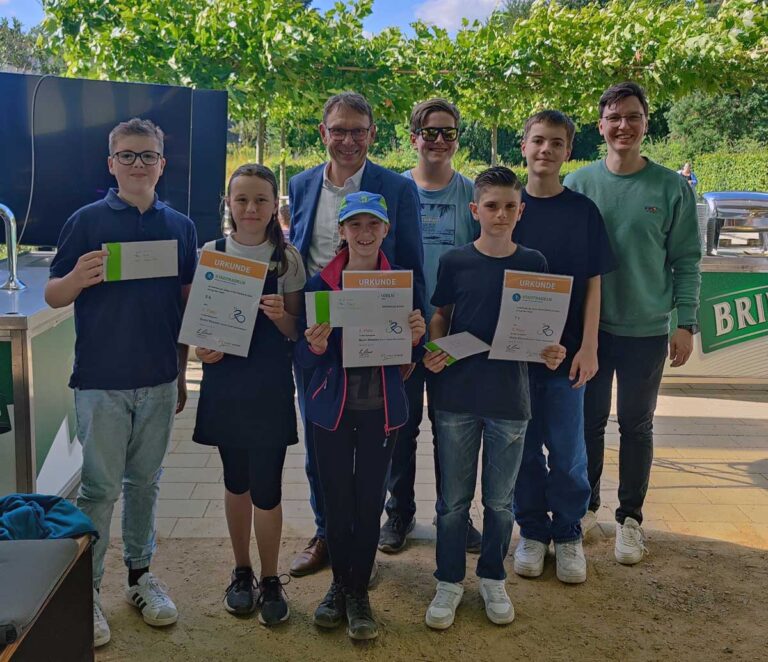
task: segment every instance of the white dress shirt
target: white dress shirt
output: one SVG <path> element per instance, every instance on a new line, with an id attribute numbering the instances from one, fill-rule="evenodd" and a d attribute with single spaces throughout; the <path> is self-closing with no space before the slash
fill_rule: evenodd
<path id="1" fill-rule="evenodd" d="M 340 240 L 338 218 L 339 207 L 344 197 L 351 193 L 359 192 L 365 164 L 340 187 L 335 186 L 328 178 L 328 169 L 331 163 L 328 163 L 323 172 L 323 183 L 316 211 L 312 237 L 307 258 L 307 274 L 309 278 L 324 268 L 334 258 Z"/>

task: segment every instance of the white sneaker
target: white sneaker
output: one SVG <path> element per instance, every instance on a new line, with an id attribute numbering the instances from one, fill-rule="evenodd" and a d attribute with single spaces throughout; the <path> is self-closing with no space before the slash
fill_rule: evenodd
<path id="1" fill-rule="evenodd" d="M 449 627 L 453 624 L 455 617 L 455 611 L 461 600 L 464 590 L 462 584 L 439 581 L 437 584 L 436 593 L 426 613 L 425 621 L 428 626 L 434 629 L 445 629 Z"/>
<path id="2" fill-rule="evenodd" d="M 98 648 L 106 644 L 110 641 L 111 635 L 110 629 L 106 618 L 101 607 L 98 593 L 94 588 L 93 595 L 93 618 L 94 640 L 94 647 Z"/>
<path id="3" fill-rule="evenodd" d="M 587 568 L 581 539 L 568 542 L 555 543 L 556 567 L 557 577 L 561 582 L 574 584 L 586 582 L 587 572 Z"/>
<path id="4" fill-rule="evenodd" d="M 147 572 L 140 577 L 136 585 L 127 587 L 125 591 L 125 597 L 129 603 L 140 609 L 144 620 L 147 624 L 158 627 L 165 626 L 175 623 L 178 618 L 178 612 L 176 606 L 167 594 L 167 590 L 152 573 Z"/>
<path id="5" fill-rule="evenodd" d="M 537 577 L 542 574 L 547 550 L 548 546 L 541 542 L 536 540 L 521 537 L 521 538 L 515 549 L 514 556 L 514 572 L 520 576 L 529 577 Z"/>
<path id="6" fill-rule="evenodd" d="M 586 537 L 587 533 L 593 529 L 598 525 L 598 521 L 596 512 L 588 510 L 584 516 L 581 520 L 581 526 L 582 536 Z"/>
<path id="7" fill-rule="evenodd" d="M 486 615 L 491 622 L 501 625 L 511 623 L 515 617 L 514 608 L 506 591 L 504 580 L 493 580 L 484 578 L 480 578 L 480 592 L 485 604 Z"/>
<path id="8" fill-rule="evenodd" d="M 627 516 L 623 525 L 616 523 L 615 551 L 615 557 L 618 562 L 625 565 L 634 565 L 641 561 L 647 550 L 644 544 L 644 532 L 636 520 Z"/>

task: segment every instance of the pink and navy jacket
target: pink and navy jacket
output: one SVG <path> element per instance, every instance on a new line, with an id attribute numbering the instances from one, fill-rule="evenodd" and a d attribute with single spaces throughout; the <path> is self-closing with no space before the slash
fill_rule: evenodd
<path id="1" fill-rule="evenodd" d="M 329 338 L 327 351 L 319 356 L 311 350 L 303 334 L 307 327 L 304 317 L 299 324 L 300 339 L 295 346 L 295 359 L 300 366 L 313 372 L 305 397 L 306 420 L 332 432 L 337 429 L 345 407 L 347 392 L 347 374 L 342 365 L 342 329 L 334 328 Z M 384 366 L 380 368 L 383 385 L 385 420 L 385 435 L 403 426 L 408 421 L 409 411 L 402 378 L 398 366 Z M 343 249 L 326 267 L 307 282 L 306 292 L 341 290 L 342 272 L 348 260 L 348 249 Z M 412 362 L 420 361 L 424 353 L 424 337 L 413 349 Z M 378 270 L 397 270 L 380 250 Z M 414 309 L 424 310 L 418 288 L 414 288 Z"/>

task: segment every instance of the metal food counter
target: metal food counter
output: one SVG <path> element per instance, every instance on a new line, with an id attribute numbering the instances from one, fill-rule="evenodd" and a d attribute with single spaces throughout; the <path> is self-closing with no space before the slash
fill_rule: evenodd
<path id="1" fill-rule="evenodd" d="M 52 255 L 48 253 L 30 253 L 18 256 L 18 277 L 27 287 L 18 291 L 0 290 L 0 418 L 3 422 L 0 432 L 0 496 L 13 492 L 38 492 L 64 495 L 77 483 L 82 462 L 81 448 L 76 436 L 73 392 L 67 387 L 73 364 L 75 331 L 72 306 L 54 310 L 45 303 L 43 295 Z M 1 262 L 0 273 L 4 274 L 8 263 Z"/>

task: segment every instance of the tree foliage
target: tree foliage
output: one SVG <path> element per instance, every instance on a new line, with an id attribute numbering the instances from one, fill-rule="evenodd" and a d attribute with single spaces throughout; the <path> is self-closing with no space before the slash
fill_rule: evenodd
<path id="1" fill-rule="evenodd" d="M 6 18 L 0 18 L 0 70 L 7 69 L 23 73 L 55 73 L 60 67 L 60 63 L 55 61 L 47 51 L 37 48 L 36 44 L 37 38 L 37 29 L 25 33 L 19 20 L 15 17 L 10 20 Z"/>

